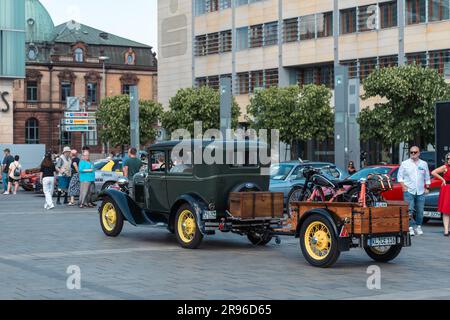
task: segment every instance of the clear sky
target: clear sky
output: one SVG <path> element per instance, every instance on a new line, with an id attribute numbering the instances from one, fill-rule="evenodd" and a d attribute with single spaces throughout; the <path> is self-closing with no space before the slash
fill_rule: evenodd
<path id="1" fill-rule="evenodd" d="M 157 51 L 157 0 L 39 0 L 47 9 L 56 25 L 66 22 L 70 20 L 75 20 L 79 22 L 112 34 L 153 46 L 154 50 Z"/>

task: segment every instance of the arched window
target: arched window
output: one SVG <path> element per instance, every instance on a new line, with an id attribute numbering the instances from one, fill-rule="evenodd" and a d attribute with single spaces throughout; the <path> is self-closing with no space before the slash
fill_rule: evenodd
<path id="1" fill-rule="evenodd" d="M 31 118 L 26 121 L 25 128 L 25 143 L 28 144 L 39 144 L 39 127 L 38 120 L 34 118 Z"/>
<path id="2" fill-rule="evenodd" d="M 74 56 L 75 62 L 84 62 L 84 53 L 83 49 L 79 48 L 76 48 L 74 52 Z"/>

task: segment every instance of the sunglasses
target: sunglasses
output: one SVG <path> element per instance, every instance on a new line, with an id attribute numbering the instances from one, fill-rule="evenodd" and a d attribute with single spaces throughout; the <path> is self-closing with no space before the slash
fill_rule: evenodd
<path id="1" fill-rule="evenodd" d="M 420 152 L 416 151 L 411 151 L 410 154 L 415 155 L 413 154 L 417 154 Z"/>

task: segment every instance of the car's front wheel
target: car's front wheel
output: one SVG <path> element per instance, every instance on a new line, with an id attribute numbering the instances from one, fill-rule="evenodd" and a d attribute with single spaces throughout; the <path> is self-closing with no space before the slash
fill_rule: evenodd
<path id="1" fill-rule="evenodd" d="M 180 207 L 177 212 L 175 222 L 175 233 L 178 241 L 183 248 L 191 249 L 195 249 L 199 247 L 203 239 L 203 236 L 201 232 L 198 224 L 197 217 L 194 211 L 189 204 L 185 204 Z"/>
<path id="2" fill-rule="evenodd" d="M 105 197 L 102 204 L 100 211 L 100 223 L 103 231 L 107 236 L 112 237 L 117 237 L 121 232 L 123 228 L 124 219 L 122 214 L 120 210 L 113 201 L 109 197 Z"/>

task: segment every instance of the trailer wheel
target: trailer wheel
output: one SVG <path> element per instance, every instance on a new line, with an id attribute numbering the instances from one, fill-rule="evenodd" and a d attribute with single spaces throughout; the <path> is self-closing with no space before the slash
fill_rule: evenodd
<path id="1" fill-rule="evenodd" d="M 374 247 L 369 247 L 365 248 L 366 253 L 375 261 L 385 263 L 390 261 L 396 258 L 400 253 L 402 249 L 402 245 L 394 245 L 396 246 Z"/>
<path id="2" fill-rule="evenodd" d="M 316 267 L 326 268 L 331 266 L 336 262 L 340 255 L 340 252 L 338 248 L 337 237 L 331 224 L 325 217 L 316 214 L 307 218 L 305 222 L 302 224 L 300 232 L 300 244 L 302 252 L 306 260 L 312 265 Z"/>
<path id="3" fill-rule="evenodd" d="M 189 204 L 184 204 L 178 209 L 175 220 L 175 232 L 177 239 L 179 243 L 183 248 L 190 249 L 195 249 L 199 247 L 203 239 L 203 236 L 198 225 L 197 217 L 194 211 Z"/>
<path id="4" fill-rule="evenodd" d="M 107 236 L 112 237 L 117 237 L 121 232 L 123 228 L 123 216 L 119 208 L 115 204 L 109 197 L 105 197 L 102 203 L 100 211 L 100 223 L 103 231 Z"/>
<path id="5" fill-rule="evenodd" d="M 272 240 L 272 236 L 258 233 L 254 232 L 250 232 L 246 235 L 249 240 L 253 245 L 264 246 L 268 244 Z"/>

